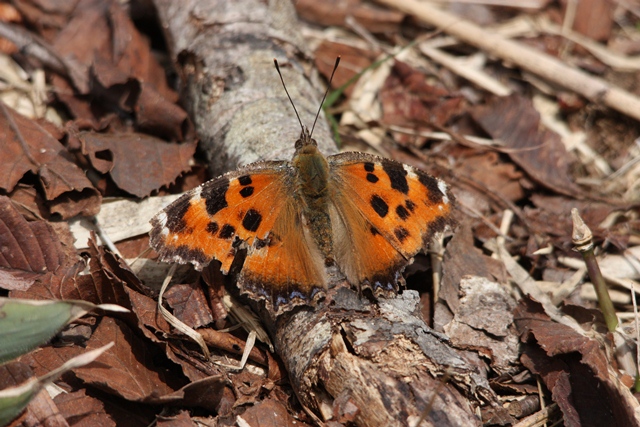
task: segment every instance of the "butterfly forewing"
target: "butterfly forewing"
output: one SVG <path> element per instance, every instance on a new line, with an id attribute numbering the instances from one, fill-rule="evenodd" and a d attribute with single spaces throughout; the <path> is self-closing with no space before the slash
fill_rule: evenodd
<path id="1" fill-rule="evenodd" d="M 151 244 L 164 261 L 186 263 L 191 261 L 199 270 L 215 258 L 222 263 L 222 270 L 227 273 L 235 255 L 238 239 L 250 245 L 258 238 L 264 238 L 272 228 L 283 206 L 272 201 L 286 198 L 286 190 L 290 177 L 287 173 L 288 162 L 259 162 L 229 173 L 209 181 L 184 195 L 166 208 L 152 219 Z"/>
<path id="2" fill-rule="evenodd" d="M 289 162 L 259 162 L 214 179 L 187 193 L 166 208 L 152 219 L 151 243 L 164 261 L 184 263 L 192 262 L 199 270 L 215 258 L 222 263 L 221 270 L 227 274 L 240 246 L 247 248 L 247 254 L 238 281 L 242 291 L 258 299 L 265 299 L 268 306 L 278 312 L 287 304 L 310 303 L 326 285 L 321 257 L 313 240 L 302 223 L 299 206 L 293 199 L 293 169 Z"/>

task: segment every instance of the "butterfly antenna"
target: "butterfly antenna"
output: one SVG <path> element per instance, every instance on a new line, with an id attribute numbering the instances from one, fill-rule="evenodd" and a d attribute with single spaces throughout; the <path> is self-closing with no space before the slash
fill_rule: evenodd
<path id="1" fill-rule="evenodd" d="M 331 83 L 334 76 L 334 74 L 339 65 L 341 57 L 337 56 L 329 81 L 329 83 L 325 92 L 314 120 L 310 134 L 310 136 L 312 135 L 317 121 L 324 102 L 331 86 Z"/>
<path id="2" fill-rule="evenodd" d="M 274 61 L 275 67 L 280 77 L 282 84 L 287 95 L 293 108 L 302 130 L 304 133 L 304 127 L 301 120 L 294 103 L 286 87 L 283 77 L 279 68 L 279 63 L 278 65 L 277 59 L 274 58 Z"/>

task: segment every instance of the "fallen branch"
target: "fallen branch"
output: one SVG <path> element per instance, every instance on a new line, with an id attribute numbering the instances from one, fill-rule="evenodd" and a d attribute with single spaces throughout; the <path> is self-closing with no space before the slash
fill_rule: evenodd
<path id="1" fill-rule="evenodd" d="M 445 337 L 431 330 L 420 316 L 418 293 L 407 291 L 391 299 L 373 303 L 353 290 L 342 280 L 332 281 L 325 300 L 320 301 L 317 307 L 302 307 L 274 319 L 262 311 L 262 319 L 288 372 L 292 386 L 300 402 L 319 423 L 330 420 L 364 426 L 413 426 L 424 412 L 427 416 L 420 426 L 474 426 L 480 424 L 471 405 L 480 401 L 500 406 L 483 373 L 450 346 Z M 299 129 L 273 66 L 272 58 L 278 58 L 289 90 L 297 105 L 304 122 L 309 123 L 320 103 L 320 92 L 312 87 L 304 72 L 313 68 L 297 29 L 293 7 L 289 1 L 200 2 L 155 0 L 179 74 L 183 79 L 186 106 L 191 113 L 212 169 L 216 171 L 260 158 L 290 159 Z M 325 155 L 336 151 L 325 120 L 319 120 L 314 136 Z M 452 379 L 440 388 L 445 373 Z"/>

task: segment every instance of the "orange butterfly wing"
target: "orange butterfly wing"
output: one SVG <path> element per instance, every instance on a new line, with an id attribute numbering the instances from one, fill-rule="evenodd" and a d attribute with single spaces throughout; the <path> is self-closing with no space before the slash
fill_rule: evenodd
<path id="1" fill-rule="evenodd" d="M 311 303 L 320 297 L 327 285 L 327 281 L 323 258 L 307 227 L 303 222 L 298 205 L 294 203 L 294 198 L 290 197 L 284 204 L 268 238 L 249 247 L 238 282 L 241 289 L 255 298 L 265 300 L 267 308 L 271 310 L 277 315 L 295 305 Z"/>
<path id="2" fill-rule="evenodd" d="M 387 290 L 394 289 L 403 269 L 419 251 L 428 245 L 430 239 L 435 232 L 442 231 L 451 220 L 451 208 L 452 198 L 443 182 L 418 169 L 387 159 L 364 153 L 350 152 L 328 157 L 330 171 L 330 190 L 334 208 L 332 219 L 335 255 L 338 264 L 352 284 L 370 286 L 375 290 L 381 288 Z"/>
<path id="3" fill-rule="evenodd" d="M 255 163 L 216 178 L 185 194 L 162 211 L 152 219 L 151 245 L 159 254 L 160 259 L 167 262 L 192 263 L 200 270 L 215 258 L 222 263 L 222 271 L 227 274 L 239 248 L 246 245 L 247 251 L 244 265 L 238 280 L 241 290 L 259 299 L 265 299 L 276 311 L 292 299 L 294 304 L 305 303 L 314 298 L 325 285 L 324 272 L 319 266 L 322 260 L 313 241 L 306 235 L 293 195 L 293 176 L 295 172 L 289 162 L 281 161 Z"/>

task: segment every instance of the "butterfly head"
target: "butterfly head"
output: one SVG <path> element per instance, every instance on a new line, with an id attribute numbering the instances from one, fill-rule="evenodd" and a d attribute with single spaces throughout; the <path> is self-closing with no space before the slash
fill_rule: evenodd
<path id="1" fill-rule="evenodd" d="M 308 128 L 303 127 L 301 131 L 300 136 L 295 143 L 296 154 L 309 154 L 313 153 L 317 151 L 317 144 L 316 140 L 312 138 Z"/>

